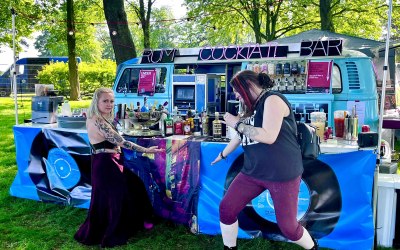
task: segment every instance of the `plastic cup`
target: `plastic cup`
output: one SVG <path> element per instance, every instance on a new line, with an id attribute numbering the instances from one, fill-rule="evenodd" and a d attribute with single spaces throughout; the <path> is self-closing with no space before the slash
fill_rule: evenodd
<path id="1" fill-rule="evenodd" d="M 315 127 L 316 127 L 316 134 L 321 138 L 319 139 L 323 140 L 324 136 L 326 120 L 326 113 L 324 112 L 311 112 L 310 115 L 311 125 Z"/>
<path id="2" fill-rule="evenodd" d="M 335 133 L 335 137 L 338 137 L 343 138 L 344 136 L 344 127 L 345 115 L 346 111 L 342 110 L 338 110 L 334 112 L 334 123 Z"/>

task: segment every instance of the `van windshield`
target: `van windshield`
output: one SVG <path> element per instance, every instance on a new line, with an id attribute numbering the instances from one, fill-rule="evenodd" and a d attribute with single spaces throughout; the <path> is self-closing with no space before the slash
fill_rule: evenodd
<path id="1" fill-rule="evenodd" d="M 155 70 L 156 74 L 155 93 L 164 93 L 165 91 L 165 85 L 167 69 L 165 67 L 151 68 L 145 67 L 143 68 L 128 68 L 124 70 L 118 82 L 116 90 L 117 93 L 138 93 L 138 89 L 139 75 L 141 70 Z"/>

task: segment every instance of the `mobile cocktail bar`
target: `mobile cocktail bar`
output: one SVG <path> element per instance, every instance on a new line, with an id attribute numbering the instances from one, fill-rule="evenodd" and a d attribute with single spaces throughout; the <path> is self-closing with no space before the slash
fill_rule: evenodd
<path id="1" fill-rule="evenodd" d="M 115 82 L 113 87 L 117 104 L 125 104 L 129 106 L 143 105 L 143 99 L 146 95 L 150 105 L 168 103 L 167 109 L 171 112 L 175 106 L 183 115 L 190 108 L 199 112 L 205 110 L 212 115 L 214 111 L 225 112 L 231 112 L 236 103 L 234 94 L 228 82 L 236 72 L 246 69 L 267 73 L 275 83 L 274 91 L 279 91 L 286 95 L 299 119 L 310 122 L 310 112 L 321 111 L 326 113 L 327 126 L 333 127 L 333 113 L 337 110 L 357 110 L 359 130 L 363 124 L 369 125 L 372 131 L 377 131 L 378 121 L 378 98 L 374 68 L 371 59 L 360 52 L 344 50 L 342 40 L 332 39 L 314 41 L 304 41 L 293 44 L 276 44 L 278 43 L 238 45 L 196 48 L 145 50 L 142 57 L 133 59 L 119 65 Z"/>
<path id="2" fill-rule="evenodd" d="M 373 66 L 370 58 L 354 51 L 344 51 L 341 40 L 321 40 L 317 41 L 304 41 L 296 44 L 234 45 L 226 47 L 208 47 L 193 49 L 178 49 L 146 50 L 141 58 L 135 58 L 119 65 L 114 85 L 117 113 L 124 113 L 122 107 L 129 107 L 132 111 L 147 105 L 150 111 L 164 105 L 171 112 L 175 106 L 181 114 L 187 114 L 190 110 L 207 111 L 210 119 L 214 111 L 234 113 L 238 103 L 228 83 L 236 72 L 245 69 L 268 73 L 275 82 L 274 90 L 284 93 L 290 101 L 299 119 L 309 122 L 311 112 L 325 112 L 328 126 L 333 127 L 333 113 L 337 110 L 357 110 L 360 125 L 367 124 L 376 132 L 378 123 L 377 96 Z M 210 164 L 226 145 L 226 141 L 209 142 L 202 137 L 190 136 L 131 136 L 124 127 L 122 131 L 127 139 L 146 147 L 156 145 L 166 149 L 165 154 L 150 155 L 124 150 L 124 166 L 138 174 L 145 184 L 155 212 L 160 216 L 189 226 L 193 233 L 220 234 L 218 207 L 226 189 L 243 165 L 243 150 L 239 147 L 215 167 Z M 322 247 L 339 248 L 369 249 L 373 244 L 375 230 L 372 217 L 372 192 L 376 155 L 373 150 L 359 150 L 354 146 L 352 152 L 332 154 L 321 154 L 318 159 L 303 161 L 304 169 L 299 195 L 298 219 L 319 241 Z M 10 195 L 37 200 L 55 202 L 86 208 L 90 205 L 90 149 L 86 130 L 61 128 L 55 124 L 44 126 L 36 124 L 14 126 L 18 172 L 10 190 Z M 277 240 L 285 240 L 278 229 L 270 196 L 266 191 L 250 202 L 239 216 L 239 237 L 246 238 L 262 237 Z"/>

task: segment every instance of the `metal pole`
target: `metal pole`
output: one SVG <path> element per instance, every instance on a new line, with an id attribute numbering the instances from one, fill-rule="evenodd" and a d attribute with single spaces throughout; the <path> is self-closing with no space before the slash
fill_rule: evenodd
<path id="1" fill-rule="evenodd" d="M 388 18 L 387 29 L 386 41 L 385 54 L 383 72 L 383 78 L 381 95 L 380 112 L 379 118 L 378 137 L 378 147 L 377 151 L 378 153 L 377 157 L 380 158 L 381 150 L 382 128 L 383 122 L 383 118 L 385 99 L 386 84 L 388 71 L 388 63 L 389 45 L 391 30 L 392 6 L 392 0 L 389 0 Z M 378 182 L 379 170 L 380 160 L 376 165 L 374 176 L 373 200 L 373 221 L 375 230 L 376 230 L 377 196 L 378 192 L 377 187 L 378 189 Z M 374 235 L 376 235 L 376 231 Z"/>
<path id="2" fill-rule="evenodd" d="M 16 32 L 15 25 L 15 16 L 16 14 L 14 9 L 12 8 L 10 9 L 12 16 L 12 26 L 13 46 L 13 58 L 14 62 L 13 63 L 12 80 L 12 84 L 14 97 L 15 111 L 15 124 L 18 125 L 18 110 L 17 91 L 17 86 L 16 73 L 17 75 L 16 68 L 16 61 L 15 42 L 15 36 Z"/>

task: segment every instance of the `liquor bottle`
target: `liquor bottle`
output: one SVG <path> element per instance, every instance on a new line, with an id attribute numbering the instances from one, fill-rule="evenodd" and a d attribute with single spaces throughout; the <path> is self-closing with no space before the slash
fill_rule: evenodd
<path id="1" fill-rule="evenodd" d="M 189 119 L 185 119 L 187 120 L 183 121 L 183 127 L 184 135 L 191 135 L 191 121 Z"/>
<path id="2" fill-rule="evenodd" d="M 167 117 L 164 121 L 164 129 L 165 133 L 164 131 L 165 136 L 168 136 L 173 135 L 173 121 L 171 117 L 170 118 L 170 114 L 167 114 Z"/>
<path id="3" fill-rule="evenodd" d="M 156 99 L 153 104 L 154 105 L 150 105 L 152 110 L 152 111 L 156 111 L 158 102 Z"/>
<path id="4" fill-rule="evenodd" d="M 284 63 L 283 68 L 283 75 L 286 76 L 290 76 L 291 72 L 290 62 L 289 64 L 289 62 L 285 62 L 287 63 Z"/>
<path id="5" fill-rule="evenodd" d="M 190 121 L 189 122 L 191 131 L 193 132 L 194 128 L 194 124 L 193 117 L 194 117 L 193 112 L 191 109 L 191 108 L 189 103 L 189 108 L 187 112 L 186 120 Z"/>
<path id="6" fill-rule="evenodd" d="M 215 119 L 212 123 L 213 133 L 213 137 L 214 139 L 218 139 L 222 138 L 222 124 L 220 120 L 219 119 L 219 112 L 215 112 Z"/>
<path id="7" fill-rule="evenodd" d="M 136 112 L 140 112 L 141 110 L 140 102 L 137 102 L 137 107 Z"/>
<path id="8" fill-rule="evenodd" d="M 200 122 L 200 118 L 198 114 L 198 112 L 196 112 L 194 117 L 193 120 L 194 126 L 193 131 L 193 135 L 196 136 L 201 136 Z"/>
<path id="9" fill-rule="evenodd" d="M 268 64 L 265 62 L 263 62 L 260 66 L 260 72 L 263 73 L 268 74 Z"/>
<path id="10" fill-rule="evenodd" d="M 168 101 L 165 101 L 162 106 L 160 105 L 162 104 L 158 105 L 161 106 L 161 111 L 162 110 L 166 109 L 167 105 L 168 105 Z"/>
<path id="11" fill-rule="evenodd" d="M 207 112 L 205 111 L 203 111 L 202 122 L 202 135 L 204 136 L 208 136 L 209 134 L 208 119 Z"/>
<path id="12" fill-rule="evenodd" d="M 289 83 L 288 78 L 285 78 L 284 84 L 285 86 L 285 91 L 288 92 L 289 88 Z"/>
<path id="13" fill-rule="evenodd" d="M 175 114 L 174 129 L 174 134 L 177 135 L 182 135 L 183 133 L 183 124 L 179 115 L 179 113 L 177 110 Z"/>
<path id="14" fill-rule="evenodd" d="M 144 102 L 143 106 L 142 106 L 140 111 L 143 112 L 149 112 L 149 110 L 147 102 L 147 97 L 144 97 Z"/>

